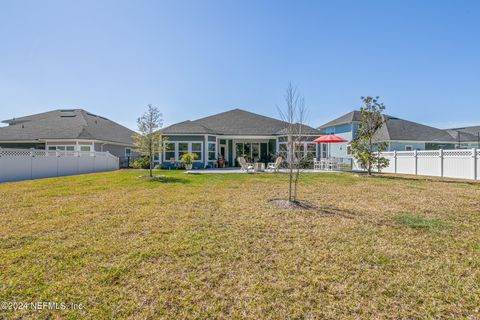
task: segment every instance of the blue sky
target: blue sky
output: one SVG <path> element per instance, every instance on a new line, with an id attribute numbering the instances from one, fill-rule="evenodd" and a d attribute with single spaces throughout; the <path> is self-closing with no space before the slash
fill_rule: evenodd
<path id="1" fill-rule="evenodd" d="M 282 105 L 284 92 L 290 80 L 304 94 L 310 115 L 309 125 L 316 126 L 360 106 L 360 95 L 380 95 L 387 107 L 387 114 L 442 127 L 480 124 L 480 1 L 167 1 L 0 1 L 0 120 L 54 109 L 80 107 L 112 119 L 134 129 L 136 119 L 150 102 L 161 109 L 167 124 L 208 115 L 237 107 L 278 118 L 276 106 Z"/>

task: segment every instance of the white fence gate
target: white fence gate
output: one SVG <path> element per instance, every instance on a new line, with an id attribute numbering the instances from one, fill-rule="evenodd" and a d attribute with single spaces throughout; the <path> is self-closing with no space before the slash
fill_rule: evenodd
<path id="1" fill-rule="evenodd" d="M 73 175 L 85 173 L 119 170 L 119 159 L 107 152 L 92 152 L 70 151 L 54 151 L 27 149 L 4 149 L 0 148 L 0 182 L 25 180 L 52 177 Z"/>
<path id="2" fill-rule="evenodd" d="M 389 166 L 383 169 L 382 172 L 391 173 L 408 174 L 443 177 L 456 178 L 475 180 L 480 180 L 480 151 L 475 149 L 438 150 L 417 151 L 385 152 L 380 154 L 390 161 Z M 353 169 L 361 170 L 354 160 Z"/>

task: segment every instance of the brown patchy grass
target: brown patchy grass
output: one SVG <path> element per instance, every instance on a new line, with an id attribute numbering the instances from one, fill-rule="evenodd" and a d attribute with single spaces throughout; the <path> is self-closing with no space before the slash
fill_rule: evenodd
<path id="1" fill-rule="evenodd" d="M 348 174 L 306 174 L 300 186 L 302 199 L 317 206 L 319 210 L 293 210 L 272 208 L 268 200 L 286 197 L 286 175 L 185 175 L 180 172 L 160 172 L 169 178 L 158 181 L 138 179 L 139 171 L 120 171 L 108 173 L 0 184 L 0 301 L 30 302 L 45 301 L 83 304 L 84 310 L 0 310 L 0 318 L 117 318 L 149 319 L 218 318 L 282 319 L 287 318 L 363 319 L 436 318 L 480 318 L 480 184 L 446 183 L 438 180 L 366 178 Z M 442 227 L 416 227 L 431 224 Z"/>

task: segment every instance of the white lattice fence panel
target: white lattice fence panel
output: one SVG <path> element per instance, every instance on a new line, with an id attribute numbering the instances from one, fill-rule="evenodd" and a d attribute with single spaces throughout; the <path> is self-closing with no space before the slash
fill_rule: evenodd
<path id="1" fill-rule="evenodd" d="M 397 153 L 397 173 L 406 174 L 415 174 L 415 159 L 414 157 L 415 153 L 413 152 L 403 152 L 401 153 Z"/>
<path id="2" fill-rule="evenodd" d="M 441 176 L 441 162 L 440 151 L 417 151 L 417 175 L 437 176 Z"/>
<path id="3" fill-rule="evenodd" d="M 116 170 L 119 168 L 119 159 L 116 157 L 106 152 L 49 151 L 44 150 L 6 149 L 0 149 L 0 182 L 7 181 L 14 181 L 50 177 L 72 175 L 83 173 Z"/>
<path id="4" fill-rule="evenodd" d="M 390 173 L 395 173 L 395 156 L 393 152 L 386 152 L 381 154 L 385 159 L 389 160 L 389 165 L 383 169 L 382 168 L 381 172 Z"/>
<path id="5" fill-rule="evenodd" d="M 95 163 L 95 171 L 97 172 L 109 170 L 108 169 L 107 157 L 101 156 L 97 157 L 96 156 Z"/>
<path id="6" fill-rule="evenodd" d="M 456 178 L 469 179 L 474 179 L 473 153 L 472 150 L 446 150 L 444 152 L 443 167 L 444 165 L 443 171 L 444 177 Z"/>
<path id="7" fill-rule="evenodd" d="M 24 180 L 31 179 L 31 174 L 32 170 L 31 163 L 31 157 L 21 157 L 8 155 L 0 157 L 0 181 L 9 181 Z"/>
<path id="8" fill-rule="evenodd" d="M 35 156 L 32 160 L 32 179 L 52 177 L 58 176 L 58 157 Z"/>

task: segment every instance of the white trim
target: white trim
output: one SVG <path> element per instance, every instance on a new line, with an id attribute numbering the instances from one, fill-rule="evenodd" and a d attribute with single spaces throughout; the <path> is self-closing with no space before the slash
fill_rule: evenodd
<path id="1" fill-rule="evenodd" d="M 207 141 L 206 144 L 207 148 L 206 149 L 207 151 L 205 160 L 207 161 L 205 162 L 216 162 L 218 159 L 218 145 L 216 141 L 215 142 L 211 141 Z M 215 152 L 215 158 L 212 160 L 209 159 L 209 155 L 211 151 L 209 151 L 209 144 L 213 144 L 215 145 L 215 149 L 214 154 Z"/>
<path id="2" fill-rule="evenodd" d="M 172 151 L 168 151 L 166 150 L 166 146 L 163 148 L 162 156 L 161 158 L 162 162 L 170 162 L 170 159 L 166 159 L 166 153 L 169 152 L 174 152 L 175 157 L 174 155 L 175 162 L 176 162 L 180 161 L 179 156 L 179 151 L 178 144 L 181 143 L 187 143 L 188 147 L 187 151 L 188 153 L 192 153 L 192 145 L 193 143 L 197 143 L 201 144 L 201 159 L 197 160 L 194 160 L 194 162 L 203 162 L 203 159 L 205 159 L 205 155 L 203 151 L 203 145 L 204 145 L 203 141 L 168 141 L 168 140 L 164 142 L 165 145 L 168 144 L 174 144 L 174 150 Z M 193 151 L 197 153 L 199 151 Z"/>

